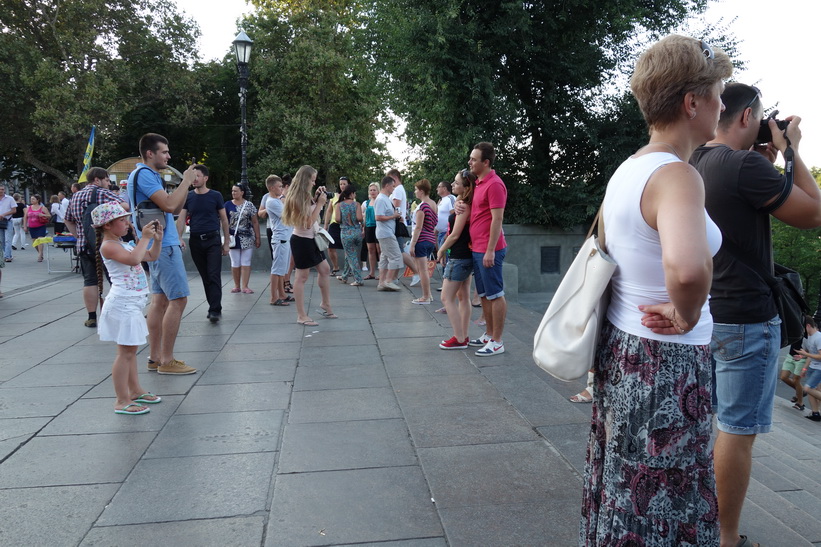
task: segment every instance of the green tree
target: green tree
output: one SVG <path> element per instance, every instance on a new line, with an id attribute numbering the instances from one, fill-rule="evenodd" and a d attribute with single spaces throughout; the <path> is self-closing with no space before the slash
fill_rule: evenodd
<path id="1" fill-rule="evenodd" d="M 393 111 L 406 120 L 408 142 L 425 152 L 415 168 L 430 178 L 450 177 L 464 164 L 471 146 L 481 139 L 495 143 L 499 154 L 497 170 L 502 173 L 511 194 L 505 219 L 509 222 L 536 222 L 567 227 L 588 219 L 613 169 L 647 137 L 643 122 L 633 99 L 612 91 L 612 86 L 626 87 L 625 79 L 615 80 L 635 58 L 637 48 L 684 21 L 687 16 L 703 11 L 707 0 L 630 0 L 615 2 L 538 0 L 533 2 L 457 0 L 383 0 L 372 4 L 371 28 L 375 55 L 389 87 L 389 103 Z"/>
<path id="2" fill-rule="evenodd" d="M 245 29 L 255 40 L 255 58 L 252 63 L 251 84 L 253 88 L 252 129 L 250 133 L 252 176 L 259 181 L 270 173 L 295 172 L 302 164 L 310 164 L 319 170 L 318 179 L 326 185 L 345 174 L 362 189 L 369 180 L 375 180 L 388 161 L 383 146 L 377 139 L 378 131 L 388 126 L 380 93 L 380 87 L 364 42 L 364 31 L 347 2 L 257 2 L 258 13 L 245 21 Z"/>
<path id="3" fill-rule="evenodd" d="M 821 273 L 818 266 L 821 261 L 821 228 L 809 230 L 802 230 L 787 225 L 773 218 L 772 225 L 774 257 L 775 261 L 797 271 L 801 275 L 802 281 L 810 308 L 814 312 L 817 308 L 821 308 L 821 300 L 819 300 L 819 284 L 821 284 Z"/>
<path id="4" fill-rule="evenodd" d="M 43 2 L 32 0 L 7 0 L 0 5 L 0 123 L 6 130 L 0 134 L 0 156 L 6 168 L 17 169 L 31 167 L 46 173 L 64 185 L 79 172 L 91 125 L 98 126 L 95 163 L 113 159 L 107 152 L 140 120 L 151 123 L 151 130 L 162 130 L 172 121 L 177 124 L 189 123 L 205 112 L 190 66 L 195 56 L 196 25 L 179 14 L 171 0 L 92 0 Z M 135 140 L 130 146 L 131 154 L 137 152 Z"/>

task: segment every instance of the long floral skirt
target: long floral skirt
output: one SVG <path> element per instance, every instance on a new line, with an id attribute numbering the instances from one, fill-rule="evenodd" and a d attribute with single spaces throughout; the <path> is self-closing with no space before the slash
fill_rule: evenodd
<path id="1" fill-rule="evenodd" d="M 585 546 L 719 546 L 719 532 L 711 438 L 711 369 L 709 345 L 691 345 L 651 340 L 628 334 L 607 323 L 603 330 L 596 358 L 591 429 L 585 469 L 579 544 Z"/>

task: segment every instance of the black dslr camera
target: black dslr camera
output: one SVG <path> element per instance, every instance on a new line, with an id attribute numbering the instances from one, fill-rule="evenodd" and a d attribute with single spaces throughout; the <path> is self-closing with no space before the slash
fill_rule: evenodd
<path id="1" fill-rule="evenodd" d="M 756 138 L 755 145 L 762 145 L 772 142 L 772 133 L 768 124 L 769 119 L 774 119 L 779 130 L 785 131 L 790 121 L 783 120 L 779 120 L 775 118 L 779 111 L 775 109 L 768 117 L 761 120 L 758 134 Z"/>

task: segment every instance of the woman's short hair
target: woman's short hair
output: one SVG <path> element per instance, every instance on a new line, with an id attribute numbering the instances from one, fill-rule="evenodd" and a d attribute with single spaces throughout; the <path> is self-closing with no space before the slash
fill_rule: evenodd
<path id="1" fill-rule="evenodd" d="M 418 189 L 422 191 L 429 196 L 431 188 L 431 182 L 427 179 L 421 179 L 420 181 L 416 182 L 414 186 Z"/>
<path id="2" fill-rule="evenodd" d="M 356 189 L 352 184 L 349 184 L 345 189 L 341 191 L 340 195 L 342 200 L 351 198 L 352 199 L 355 197 Z"/>
<path id="3" fill-rule="evenodd" d="M 371 182 L 368 186 L 368 189 L 372 188 L 372 187 L 376 189 L 378 193 L 380 191 L 380 187 L 379 183 L 375 182 Z"/>
<path id="4" fill-rule="evenodd" d="M 630 81 L 631 90 L 636 98 L 645 120 L 650 128 L 661 129 L 676 121 L 682 114 L 681 106 L 684 95 L 691 92 L 699 96 L 706 96 L 717 82 L 730 77 L 732 73 L 732 64 L 728 56 L 721 50 L 694 38 L 677 35 L 669 35 L 653 45 L 640 56 Z"/>
<path id="5" fill-rule="evenodd" d="M 60 203 L 60 201 L 59 197 L 55 194 L 53 195 L 52 195 L 50 199 L 50 203 Z"/>

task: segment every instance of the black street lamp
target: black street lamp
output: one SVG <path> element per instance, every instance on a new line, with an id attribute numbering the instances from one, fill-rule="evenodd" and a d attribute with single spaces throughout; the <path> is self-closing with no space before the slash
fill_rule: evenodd
<path id="1" fill-rule="evenodd" d="M 249 76 L 249 69 L 248 65 L 250 58 L 253 41 L 247 35 L 243 30 L 237 36 L 233 42 L 234 49 L 239 76 L 241 116 L 241 155 L 242 155 L 240 187 L 243 189 L 246 199 L 251 200 L 252 195 L 248 181 L 247 168 L 247 145 L 248 139 L 246 121 L 246 99 Z"/>

